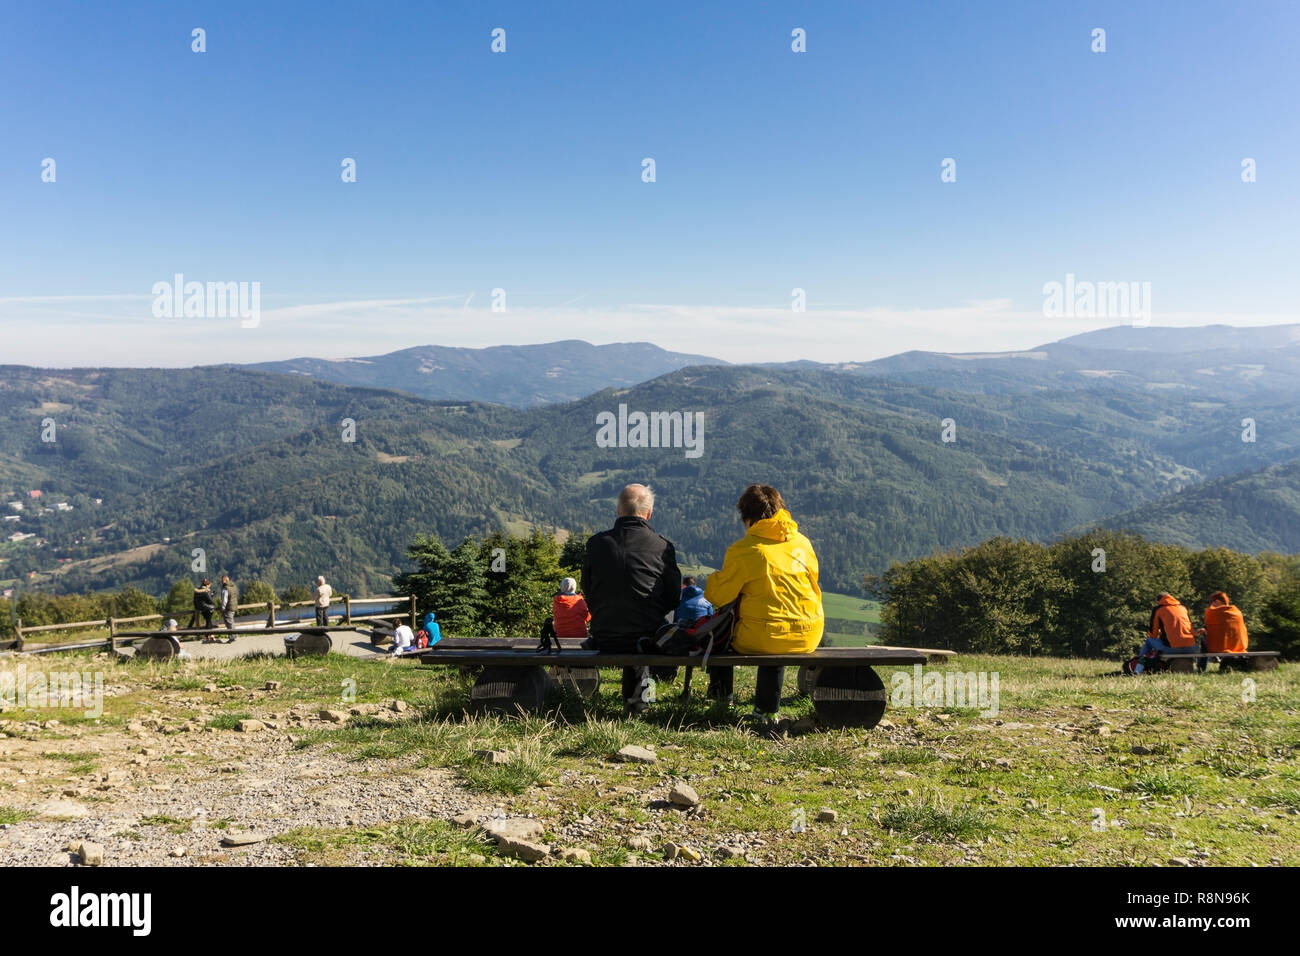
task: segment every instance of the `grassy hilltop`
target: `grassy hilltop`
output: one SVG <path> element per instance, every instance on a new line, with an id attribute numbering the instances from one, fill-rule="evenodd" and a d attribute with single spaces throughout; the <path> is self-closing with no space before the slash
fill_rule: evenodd
<path id="1" fill-rule="evenodd" d="M 599 698 L 586 707 L 561 696 L 551 716 L 514 720 L 463 717 L 470 684 L 454 671 L 336 656 L 306 662 L 264 658 L 167 666 L 93 661 L 114 691 L 98 723 L 69 712 L 5 712 L 0 777 L 0 861 L 44 860 L 64 840 L 97 834 L 111 863 L 367 863 L 515 865 L 453 816 L 534 815 L 544 828 L 542 843 L 585 851 L 598 864 L 1142 865 L 1300 865 L 1300 665 L 1254 675 L 1253 699 L 1240 674 L 1170 675 L 1138 680 L 1107 676 L 1114 665 L 1103 661 L 965 656 L 938 670 L 998 673 L 998 715 L 965 709 L 891 707 L 874 731 L 824 731 L 774 741 L 755 737 L 698 699 L 680 703 L 667 685 L 647 722 L 618 720 L 617 673 L 608 671 Z M 628 743 L 653 746 L 659 759 L 649 766 L 614 762 L 609 756 Z M 691 813 L 664 805 L 668 789 L 680 781 L 697 790 L 701 807 Z M 269 838 L 245 848 L 222 848 L 221 834 L 254 829 Z M 807 700 L 791 697 L 784 711 L 796 717 L 811 711 Z M 747 705 L 753 671 L 740 670 L 737 690 Z M 250 718 L 269 722 L 268 729 L 246 734 L 234 728 Z M 691 849 L 669 864 L 661 852 L 668 843 Z M 346 725 L 316 718 L 322 708 L 339 711 Z M 356 701 L 338 700 L 346 681 L 355 681 Z M 27 667 L 74 666 L 67 657 Z M 194 824 L 195 806 L 205 808 L 206 829 Z M 822 809 L 834 811 L 835 822 L 818 822 Z M 794 672 L 787 671 L 787 695 L 794 695 Z M 799 810 L 808 826 L 794 832 Z M 888 688 L 894 669 L 880 669 Z"/>

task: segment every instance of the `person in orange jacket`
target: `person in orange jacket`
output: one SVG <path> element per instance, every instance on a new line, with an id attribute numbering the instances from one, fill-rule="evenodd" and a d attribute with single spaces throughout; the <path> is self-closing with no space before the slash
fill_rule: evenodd
<path id="1" fill-rule="evenodd" d="M 592 618 L 587 605 L 583 597 L 577 593 L 577 581 L 571 577 L 566 577 L 561 581 L 560 592 L 553 597 L 553 624 L 556 636 L 560 638 L 574 638 L 587 639 L 587 623 Z"/>
<path id="2" fill-rule="evenodd" d="M 1205 612 L 1205 626 L 1197 631 L 1196 636 L 1204 638 L 1204 650 L 1206 654 L 1219 653 L 1242 653 L 1248 650 L 1248 633 L 1241 611 L 1233 605 L 1225 592 L 1219 591 L 1211 595 L 1211 601 Z M 1205 671 L 1208 661 L 1205 657 L 1198 662 L 1199 669 Z"/>
<path id="3" fill-rule="evenodd" d="M 1166 591 L 1158 596 L 1157 604 L 1152 612 L 1148 635 L 1139 652 L 1139 658 L 1133 673 L 1142 674 L 1145 658 L 1165 655 L 1198 653 L 1200 649 L 1187 609 L 1175 598 Z"/>

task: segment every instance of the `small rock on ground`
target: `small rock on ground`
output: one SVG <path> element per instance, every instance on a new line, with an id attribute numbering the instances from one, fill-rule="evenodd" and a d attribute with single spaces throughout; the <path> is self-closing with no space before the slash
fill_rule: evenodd
<path id="1" fill-rule="evenodd" d="M 619 761 L 651 764 L 657 762 L 657 757 L 654 752 L 646 748 L 634 745 L 629 745 L 620 749 L 615 756 Z"/>
<path id="2" fill-rule="evenodd" d="M 684 783 L 676 783 L 669 792 L 669 799 L 672 804 L 688 808 L 696 806 L 701 802 L 696 790 Z"/>

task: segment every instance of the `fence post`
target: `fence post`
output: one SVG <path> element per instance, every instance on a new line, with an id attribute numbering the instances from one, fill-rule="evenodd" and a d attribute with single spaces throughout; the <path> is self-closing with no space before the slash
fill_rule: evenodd
<path id="1" fill-rule="evenodd" d="M 352 623 L 351 619 L 350 602 L 350 596 L 346 594 L 343 597 L 345 623 L 350 625 Z"/>
<path id="2" fill-rule="evenodd" d="M 111 616 L 107 618 L 107 623 L 109 632 L 108 647 L 110 653 L 115 652 L 116 648 L 116 644 L 115 640 L 116 634 L 115 618 Z"/>
<path id="3" fill-rule="evenodd" d="M 275 603 L 273 599 L 267 601 L 268 611 L 267 627 L 272 629 L 275 625 Z"/>
<path id="4" fill-rule="evenodd" d="M 414 593 L 409 596 L 410 612 L 410 626 L 414 631 L 417 627 L 416 597 Z"/>
<path id="5" fill-rule="evenodd" d="M 22 619 L 17 617 L 15 624 L 15 634 L 16 636 L 15 649 L 19 651 L 23 650 L 24 644 L 22 629 Z"/>

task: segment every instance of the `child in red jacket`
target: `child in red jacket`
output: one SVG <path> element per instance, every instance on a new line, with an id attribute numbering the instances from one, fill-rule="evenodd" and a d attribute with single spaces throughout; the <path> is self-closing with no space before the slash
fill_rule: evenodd
<path id="1" fill-rule="evenodd" d="M 587 623 L 592 618 L 584 598 L 577 593 L 577 583 L 573 577 L 567 577 L 561 582 L 560 591 L 553 599 L 553 618 L 556 637 L 584 639 L 587 637 Z"/>

